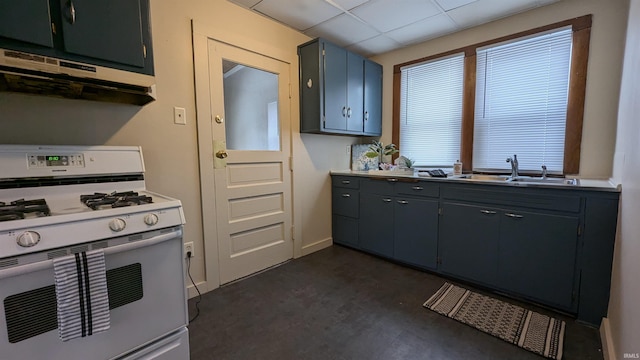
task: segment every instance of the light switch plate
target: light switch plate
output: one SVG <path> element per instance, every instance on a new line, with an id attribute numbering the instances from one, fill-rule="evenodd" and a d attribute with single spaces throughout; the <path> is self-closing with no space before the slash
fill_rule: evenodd
<path id="1" fill-rule="evenodd" d="M 186 112 L 185 108 L 178 107 L 174 107 L 174 122 L 175 124 L 186 125 Z"/>

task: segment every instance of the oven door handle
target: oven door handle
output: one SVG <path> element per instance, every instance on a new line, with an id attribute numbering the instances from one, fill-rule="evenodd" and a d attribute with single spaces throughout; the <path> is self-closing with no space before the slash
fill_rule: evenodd
<path id="1" fill-rule="evenodd" d="M 163 234 L 147 239 L 135 241 L 120 245 L 104 248 L 104 252 L 105 256 L 149 246 L 182 236 L 182 229 L 169 233 Z M 38 271 L 45 270 L 53 266 L 53 260 L 42 261 L 9 268 L 0 271 L 0 279 L 16 276 Z"/>

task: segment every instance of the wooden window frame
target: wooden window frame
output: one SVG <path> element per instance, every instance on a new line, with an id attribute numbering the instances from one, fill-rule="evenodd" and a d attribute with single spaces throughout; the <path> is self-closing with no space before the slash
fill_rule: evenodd
<path id="1" fill-rule="evenodd" d="M 465 52 L 462 122 L 460 158 L 463 164 L 463 172 L 472 172 L 476 82 L 476 49 L 483 47 L 568 26 L 572 26 L 572 48 L 565 134 L 563 169 L 563 174 L 578 174 L 579 170 L 586 87 L 586 82 L 592 15 L 590 14 L 524 31 L 456 49 L 394 65 L 393 80 L 393 96 L 392 141 L 401 148 L 400 139 L 400 105 L 401 71 L 403 67 L 441 58 L 461 52 Z"/>

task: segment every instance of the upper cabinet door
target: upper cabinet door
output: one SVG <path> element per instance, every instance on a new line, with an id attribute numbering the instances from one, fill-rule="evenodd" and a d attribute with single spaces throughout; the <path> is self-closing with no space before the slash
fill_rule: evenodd
<path id="1" fill-rule="evenodd" d="M 345 131 L 347 127 L 347 51 L 339 47 L 329 43 L 324 43 L 324 95 L 325 99 L 324 110 L 324 129 L 339 130 Z"/>
<path id="2" fill-rule="evenodd" d="M 49 0 L 0 0 L 0 37 L 4 37 L 47 47 L 52 48 L 53 46 L 52 23 L 49 8 Z"/>
<path id="3" fill-rule="evenodd" d="M 382 122 L 382 66 L 369 60 L 364 60 L 364 133 L 367 135 L 380 136 L 382 130 L 381 126 Z"/>
<path id="4" fill-rule="evenodd" d="M 67 52 L 109 61 L 140 67 L 145 67 L 145 51 L 143 41 L 142 19 L 140 0 L 62 0 L 60 4 L 62 17 L 64 47 Z"/>
<path id="5" fill-rule="evenodd" d="M 347 74 L 348 78 L 347 83 L 347 130 L 362 133 L 363 129 L 363 101 L 364 95 L 363 86 L 364 70 L 363 68 L 364 58 L 354 53 L 347 53 Z"/>

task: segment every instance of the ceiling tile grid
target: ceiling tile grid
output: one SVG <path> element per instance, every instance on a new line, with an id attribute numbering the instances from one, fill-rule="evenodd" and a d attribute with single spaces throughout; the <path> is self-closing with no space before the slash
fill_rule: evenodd
<path id="1" fill-rule="evenodd" d="M 379 54 L 455 32 L 467 28 L 542 6 L 551 4 L 561 0 L 368 0 L 228 0 L 231 2 L 261 14 L 304 33 L 311 37 L 322 37 L 363 55 L 368 56 Z"/>

